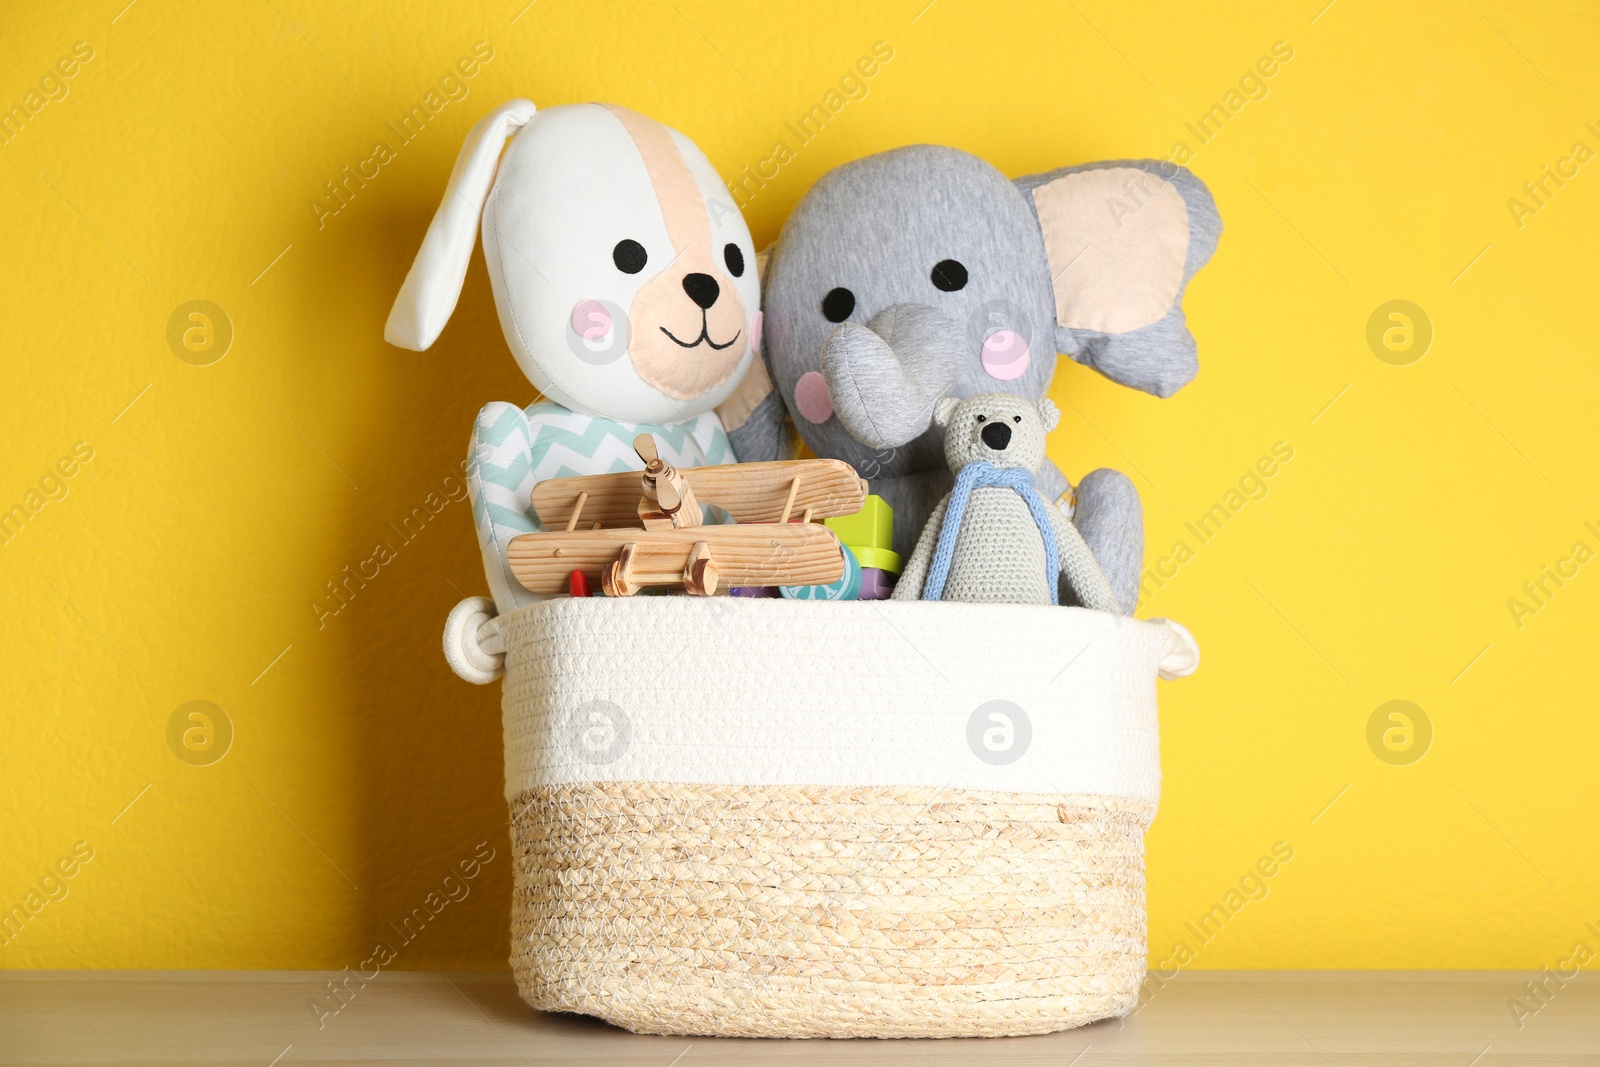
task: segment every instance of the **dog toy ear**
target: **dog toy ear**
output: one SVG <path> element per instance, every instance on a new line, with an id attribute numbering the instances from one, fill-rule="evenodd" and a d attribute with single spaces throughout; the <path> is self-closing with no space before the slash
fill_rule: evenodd
<path id="1" fill-rule="evenodd" d="M 1056 404 L 1047 397 L 1039 401 L 1036 406 L 1046 433 L 1054 430 L 1060 421 L 1060 411 Z"/>
<path id="2" fill-rule="evenodd" d="M 936 402 L 933 414 L 933 423 L 942 428 L 947 427 L 949 422 L 960 403 L 960 399 L 955 397 L 945 397 Z"/>
<path id="3" fill-rule="evenodd" d="M 390 344 L 415 351 L 427 350 L 438 337 L 457 304 L 476 239 L 482 213 L 506 140 L 533 117 L 536 105 L 525 99 L 514 99 L 491 112 L 470 130 L 454 167 L 443 198 L 387 320 L 384 337 Z"/>

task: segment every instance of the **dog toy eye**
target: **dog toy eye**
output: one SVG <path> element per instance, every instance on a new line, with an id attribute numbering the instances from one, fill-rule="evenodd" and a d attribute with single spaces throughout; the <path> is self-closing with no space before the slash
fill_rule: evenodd
<path id="1" fill-rule="evenodd" d="M 951 259 L 941 261 L 934 266 L 931 273 L 931 279 L 936 288 L 942 291 L 951 292 L 963 289 L 968 281 L 968 271 L 961 262 Z"/>
<path id="2" fill-rule="evenodd" d="M 856 303 L 854 294 L 848 288 L 836 287 L 827 293 L 822 302 L 822 310 L 825 317 L 828 321 L 836 323 L 844 321 L 853 311 Z"/>
<path id="3" fill-rule="evenodd" d="M 645 267 L 648 258 L 645 248 L 638 242 L 631 239 L 624 239 L 615 246 L 612 254 L 613 262 L 618 269 L 627 274 L 637 274 Z"/>
<path id="4" fill-rule="evenodd" d="M 1019 424 L 1022 420 L 1022 415 L 1017 415 L 1013 417 L 1013 422 Z"/>
<path id="5" fill-rule="evenodd" d="M 741 250 L 733 243 L 727 243 L 724 249 L 724 257 L 726 265 L 731 275 L 736 278 L 742 277 L 745 267 L 745 261 Z"/>
<path id="6" fill-rule="evenodd" d="M 982 423 L 986 421 L 986 416 L 981 414 L 976 417 L 976 421 L 979 423 Z"/>

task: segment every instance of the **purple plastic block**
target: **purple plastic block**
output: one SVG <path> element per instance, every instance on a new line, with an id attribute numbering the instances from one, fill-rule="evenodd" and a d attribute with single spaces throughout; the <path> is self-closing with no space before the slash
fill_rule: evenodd
<path id="1" fill-rule="evenodd" d="M 863 568 L 861 589 L 858 598 L 860 600 L 885 600 L 890 598 L 897 577 L 879 568 Z"/>
<path id="2" fill-rule="evenodd" d="M 729 590 L 729 596 L 753 598 L 781 598 L 779 587 L 736 587 Z"/>

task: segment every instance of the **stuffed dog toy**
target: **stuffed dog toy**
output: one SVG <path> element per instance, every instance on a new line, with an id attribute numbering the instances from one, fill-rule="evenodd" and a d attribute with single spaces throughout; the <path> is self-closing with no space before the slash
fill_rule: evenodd
<path id="1" fill-rule="evenodd" d="M 1181 308 L 1185 286 L 1217 246 L 1221 223 L 1205 185 L 1179 165 L 1153 160 L 1094 163 L 1010 181 L 987 162 L 953 148 L 919 144 L 849 162 L 823 176 L 801 200 L 782 229 L 764 276 L 764 353 L 776 390 L 725 421 L 741 460 L 777 459 L 787 416 L 816 455 L 848 461 L 895 510 L 894 550 L 908 553 L 937 501 L 952 487 L 952 476 L 941 455 L 942 431 L 931 418 L 939 399 L 1002 391 L 1036 402 L 1050 387 L 1059 351 L 1121 383 L 1166 398 L 1196 375 L 1196 349 Z M 1143 553 L 1142 510 L 1136 488 L 1120 471 L 1092 471 L 1075 488 L 1047 458 L 1037 474 L 1038 492 L 1072 514 L 1126 610 L 1134 608 Z"/>
<path id="2" fill-rule="evenodd" d="M 481 222 L 484 256 L 505 338 L 519 369 L 547 400 L 527 407 L 501 401 L 485 405 L 475 420 L 469 454 L 469 494 L 493 601 L 471 597 L 452 612 L 445 633 L 446 656 L 461 677 L 483 684 L 498 676 L 500 665 L 488 620 L 539 598 L 521 588 L 508 570 L 504 551 L 512 537 L 540 529 L 529 498 L 537 480 L 642 468 L 630 442 L 640 432 L 654 435 L 663 460 L 679 468 L 733 461 L 730 444 L 714 408 L 728 399 L 747 371 L 760 340 L 759 284 L 750 233 L 712 165 L 687 137 L 622 107 L 600 104 L 567 105 L 539 111 L 527 100 L 512 100 L 490 113 L 467 135 L 441 203 L 388 318 L 384 337 L 395 346 L 420 351 L 432 346 L 455 308 Z"/>

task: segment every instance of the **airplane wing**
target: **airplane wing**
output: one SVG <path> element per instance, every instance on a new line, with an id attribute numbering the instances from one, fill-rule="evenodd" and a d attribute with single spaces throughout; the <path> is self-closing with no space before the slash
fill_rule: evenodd
<path id="1" fill-rule="evenodd" d="M 554 594 L 566 592 L 571 571 L 582 571 L 592 584 L 600 583 L 604 569 L 619 558 L 625 545 L 633 545 L 631 581 L 644 587 L 681 585 L 695 545 L 704 542 L 717 569 L 719 587 L 825 584 L 839 579 L 845 570 L 840 544 L 833 532 L 817 523 L 715 525 L 668 530 L 616 529 L 559 530 L 520 535 L 508 545 L 507 558 L 512 573 L 523 586 L 534 593 Z"/>
<path id="2" fill-rule="evenodd" d="M 809 508 L 817 519 L 853 514 L 862 508 L 867 484 L 842 460 L 804 460 L 720 465 L 685 469 L 681 472 L 700 504 L 717 504 L 741 524 L 779 523 L 796 477 L 800 482 L 789 509 L 791 518 L 799 518 Z M 640 472 L 616 473 L 547 480 L 534 486 L 530 501 L 546 532 L 564 530 L 582 493 L 587 495 L 579 515 L 579 527 L 642 527 L 636 510 L 643 490 Z"/>

